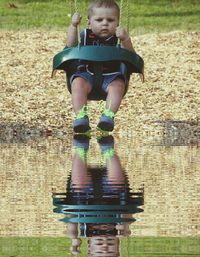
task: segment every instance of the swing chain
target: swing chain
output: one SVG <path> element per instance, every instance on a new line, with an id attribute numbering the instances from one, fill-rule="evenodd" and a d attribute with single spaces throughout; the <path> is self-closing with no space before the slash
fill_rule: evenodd
<path id="1" fill-rule="evenodd" d="M 126 0 L 126 7 L 127 11 L 126 18 L 127 16 L 126 24 L 127 32 L 129 33 L 130 18 L 130 12 L 129 8 L 130 8 L 129 0 Z M 124 8 L 125 3 L 124 5 L 124 0 L 121 0 L 120 3 L 120 13 L 121 11 L 120 18 L 120 27 L 122 23 L 123 12 Z"/>
<path id="2" fill-rule="evenodd" d="M 129 0 L 127 0 L 127 21 L 126 28 L 127 26 L 127 31 L 129 34 L 130 22 L 130 7 Z"/>
<path id="3" fill-rule="evenodd" d="M 75 12 L 78 12 L 78 1 L 76 0 L 74 0 Z"/>
<path id="4" fill-rule="evenodd" d="M 74 9 L 73 7 L 72 0 L 70 0 L 69 2 L 70 8 L 69 6 L 70 10 L 70 15 L 71 19 L 74 13 L 74 11 L 77 13 L 79 13 L 78 2 L 78 0 L 74 0 Z M 80 27 L 80 23 L 77 28 L 78 30 L 77 29 L 78 34 L 77 32 L 78 35 L 78 39 L 79 37 Z"/>
<path id="5" fill-rule="evenodd" d="M 72 5 L 72 1 L 69 1 L 69 7 L 70 13 L 70 17 L 72 17 L 73 9 Z M 67 1 L 68 0 L 66 0 L 66 1 Z"/>
<path id="6" fill-rule="evenodd" d="M 73 7 L 72 0 L 69 1 L 70 17 L 71 16 L 72 18 L 74 11 L 77 13 L 78 13 L 78 1 L 76 0 L 74 0 L 74 9 Z"/>
<path id="7" fill-rule="evenodd" d="M 119 25 L 121 26 L 123 14 L 123 9 L 124 1 L 122 0 L 120 2 L 120 20 Z"/>

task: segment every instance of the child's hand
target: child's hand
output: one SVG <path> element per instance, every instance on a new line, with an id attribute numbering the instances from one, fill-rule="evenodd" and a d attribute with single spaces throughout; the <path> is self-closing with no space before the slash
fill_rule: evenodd
<path id="1" fill-rule="evenodd" d="M 72 26 L 77 27 L 80 23 L 82 18 L 79 13 L 74 13 L 74 15 L 72 17 L 72 23 L 71 21 Z"/>
<path id="2" fill-rule="evenodd" d="M 129 39 L 129 35 L 124 28 L 120 27 L 117 27 L 116 30 L 116 36 L 122 41 L 127 41 L 125 40 Z"/>

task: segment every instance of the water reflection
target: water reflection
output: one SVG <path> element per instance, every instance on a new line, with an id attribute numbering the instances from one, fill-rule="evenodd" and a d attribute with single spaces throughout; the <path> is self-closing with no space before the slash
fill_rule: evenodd
<path id="1" fill-rule="evenodd" d="M 144 202 L 144 192 L 143 187 L 139 188 L 137 192 L 131 192 L 127 175 L 122 166 L 119 157 L 114 149 L 114 138 L 110 136 L 103 137 L 98 140 L 99 145 L 104 162 L 101 162 L 96 165 L 92 165 L 88 163 L 87 158 L 89 147 L 89 138 L 85 136 L 77 135 L 74 140 L 75 151 L 72 162 L 72 172 L 68 178 L 66 192 L 56 193 L 53 194 L 53 203 L 56 207 L 53 212 L 65 214 L 61 221 L 68 223 L 68 237 L 71 238 L 71 253 L 76 254 L 80 251 L 80 247 L 82 242 L 81 237 L 87 238 L 87 251 L 90 256 L 119 256 L 120 248 L 119 250 L 120 237 L 130 236 L 131 232 L 129 226 L 135 221 L 134 214 L 144 211 L 140 207 Z"/>
<path id="2" fill-rule="evenodd" d="M 135 137 L 115 136 L 115 151 L 113 156 L 119 156 L 121 168 L 122 179 L 118 178 L 120 182 L 115 182 L 111 172 L 105 169 L 109 158 L 113 154 L 112 147 L 108 148 L 107 154 L 101 155 L 99 147 L 106 146 L 105 141 L 98 144 L 95 137 L 89 140 L 90 147 L 87 151 L 87 141 L 74 141 L 86 145 L 86 151 L 71 148 L 72 143 L 71 134 L 61 139 L 51 137 L 34 140 L 34 137 L 22 143 L 21 139 L 15 143 L 11 140 L 0 142 L 0 192 L 1 196 L 0 227 L 0 256 L 13 256 L 62 257 L 71 256 L 71 253 L 66 251 L 71 247 L 72 253 L 82 250 L 82 256 L 87 256 L 86 244 L 92 245 L 92 252 L 96 251 L 97 236 L 102 242 L 98 247 L 103 247 L 103 237 L 108 241 L 113 238 L 112 244 L 123 257 L 154 256 L 178 256 L 182 257 L 191 256 L 199 256 L 200 250 L 200 175 L 200 148 L 193 146 L 174 147 L 156 146 L 148 138 L 144 138 L 145 142 Z M 78 156 L 86 160 L 87 174 L 91 174 L 88 180 L 93 182 L 96 178 L 96 184 L 102 191 L 105 186 L 105 175 L 109 178 L 109 187 L 112 181 L 118 188 L 118 192 L 126 192 L 124 198 L 125 202 L 117 200 L 116 192 L 112 193 L 115 197 L 108 201 L 108 196 L 100 199 L 94 204 L 92 196 L 97 192 L 88 191 L 89 198 L 83 198 L 89 183 L 85 183 L 84 170 L 76 173 L 82 177 L 82 187 L 72 184 L 72 154 L 73 152 L 73 159 Z M 60 208 L 62 203 L 54 208 L 67 209 L 63 214 L 52 213 L 52 190 L 62 194 L 54 195 L 55 200 L 64 199 L 68 203 L 68 195 L 73 193 L 73 189 L 77 194 L 73 202 L 78 210 L 67 208 Z M 143 204 L 143 196 L 145 204 L 144 212 L 138 213 L 133 210 L 141 208 L 136 202 L 131 211 L 126 207 L 130 201 L 139 198 Z M 114 220 L 114 222 L 88 223 L 93 218 L 99 221 L 101 217 Z M 102 201 L 101 207 L 107 205 L 109 209 L 97 209 L 98 201 Z M 68 223 L 58 222 L 59 217 L 71 219 Z M 88 168 L 101 168 L 103 172 L 91 172 Z M 88 207 L 92 205 L 92 209 L 80 209 L 81 204 Z M 106 218 L 103 211 L 111 212 Z M 118 213 L 112 210 L 116 204 Z M 100 176 L 101 186 L 97 179 L 97 175 Z M 122 213 L 122 208 L 126 208 L 127 212 Z M 68 238 L 66 234 L 66 228 L 68 224 Z M 143 192 L 143 183 L 145 187 L 145 196 Z M 103 200 L 107 200 L 109 204 L 104 204 Z M 97 212 L 94 216 L 91 211 Z M 86 200 L 90 203 L 84 204 Z M 105 196 L 105 191 L 101 194 Z"/>
<path id="3" fill-rule="evenodd" d="M 171 146 L 192 146 L 196 145 L 197 147 L 199 146 L 200 138 L 200 126 L 198 121 L 186 121 L 170 120 L 166 120 L 164 121 L 156 121 L 156 123 L 163 127 L 164 127 L 164 134 L 162 139 L 159 145 L 168 147 Z"/>
<path id="4" fill-rule="evenodd" d="M 0 123 L 0 144 L 17 143 L 21 143 L 21 144 L 25 143 L 30 140 L 40 140 L 45 137 L 48 136 L 48 131 L 43 129 L 30 127 L 24 125 L 19 123 L 6 124 Z"/>

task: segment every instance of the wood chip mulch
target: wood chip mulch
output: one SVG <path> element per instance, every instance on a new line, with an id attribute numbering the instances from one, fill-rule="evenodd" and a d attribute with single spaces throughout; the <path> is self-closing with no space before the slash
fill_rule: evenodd
<path id="1" fill-rule="evenodd" d="M 159 127 L 157 121 L 174 120 L 191 122 L 198 121 L 200 113 L 200 32 L 184 32 L 178 31 L 168 33 L 143 35 L 132 38 L 136 50 L 143 58 L 145 62 L 145 83 L 142 83 L 138 75 L 134 74 L 131 78 L 129 86 L 129 90 L 124 99 L 120 109 L 115 118 L 116 124 L 115 132 L 122 134 L 129 134 L 154 133 Z M 14 32 L 10 31 L 0 31 L 0 46 L 1 50 L 0 61 L 0 93 L 1 97 L 0 104 L 0 123 L 5 126 L 13 124 L 19 124 L 27 127 L 45 129 L 48 131 L 62 131 L 66 133 L 72 133 L 72 122 L 74 115 L 72 111 L 70 95 L 66 88 L 66 81 L 65 74 L 59 71 L 54 79 L 51 78 L 52 64 L 53 57 L 58 51 L 62 50 L 65 44 L 65 32 L 23 31 Z M 103 107 L 99 102 L 89 102 L 91 127 L 95 128 L 100 114 Z"/>

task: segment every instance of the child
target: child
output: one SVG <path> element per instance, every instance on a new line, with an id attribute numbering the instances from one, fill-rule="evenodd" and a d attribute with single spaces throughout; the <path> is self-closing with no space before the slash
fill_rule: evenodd
<path id="1" fill-rule="evenodd" d="M 119 7 L 114 0 L 94 0 L 88 10 L 88 20 L 87 22 L 88 28 L 81 32 L 81 45 L 116 45 L 119 37 L 121 42 L 121 46 L 131 51 L 134 51 L 133 45 L 129 36 L 125 29 L 119 26 L 120 12 Z M 118 64 L 117 66 L 113 63 L 105 63 L 103 70 L 103 78 L 102 89 L 107 93 L 106 106 L 97 126 L 100 129 L 106 131 L 112 131 L 114 128 L 114 116 L 120 106 L 125 91 L 126 79 L 120 71 Z M 71 84 L 72 102 L 73 108 L 77 118 L 74 120 L 73 127 L 75 133 L 83 133 L 90 130 L 89 121 L 86 105 L 87 105 L 87 97 L 93 86 L 93 78 L 92 67 L 80 61 L 80 64 L 77 69 L 77 72 L 71 76 L 70 80 Z M 71 24 L 69 28 L 67 40 L 67 46 L 70 47 L 76 46 L 78 42 L 78 27 L 81 21 L 81 17 L 78 13 L 74 13 Z"/>

